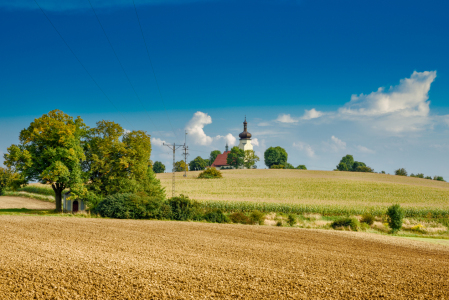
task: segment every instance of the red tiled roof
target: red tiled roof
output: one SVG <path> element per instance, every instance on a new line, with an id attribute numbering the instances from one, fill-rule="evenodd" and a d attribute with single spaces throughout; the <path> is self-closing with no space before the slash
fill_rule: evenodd
<path id="1" fill-rule="evenodd" d="M 217 167 L 226 166 L 230 166 L 227 163 L 227 157 L 229 152 L 230 154 L 230 151 L 226 151 L 222 154 L 217 155 L 216 159 L 215 160 L 211 166 L 212 167 Z"/>

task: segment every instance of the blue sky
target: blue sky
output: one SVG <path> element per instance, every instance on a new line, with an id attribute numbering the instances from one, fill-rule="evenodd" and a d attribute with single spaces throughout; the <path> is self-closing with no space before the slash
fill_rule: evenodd
<path id="1" fill-rule="evenodd" d="M 191 149 L 190 160 L 199 155 L 206 158 L 212 149 L 223 150 L 226 142 L 236 142 L 246 114 L 259 157 L 268 146 L 282 146 L 287 150 L 291 164 L 306 164 L 309 169 L 333 170 L 341 157 L 349 153 L 378 171 L 390 173 L 402 166 L 410 172 L 449 177 L 449 100 L 449 69 L 448 4 L 444 1 L 319 1 L 268 0 L 135 1 L 156 78 L 151 68 L 132 0 L 90 1 L 119 59 L 119 64 L 87 0 L 65 1 L 36 0 L 61 35 L 98 85 L 88 75 L 33 0 L 0 2 L 1 45 L 0 50 L 0 152 L 5 153 L 8 146 L 17 142 L 19 132 L 35 118 L 56 108 L 74 116 L 80 116 L 91 126 L 101 119 L 115 120 L 125 128 L 147 130 L 153 137 L 153 159 L 171 164 L 171 154 L 161 146 L 161 142 L 183 142 L 183 131 L 189 128 L 188 142 Z"/>

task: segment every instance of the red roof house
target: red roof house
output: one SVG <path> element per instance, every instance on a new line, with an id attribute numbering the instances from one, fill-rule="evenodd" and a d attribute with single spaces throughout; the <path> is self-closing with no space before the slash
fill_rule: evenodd
<path id="1" fill-rule="evenodd" d="M 229 165 L 227 163 L 227 157 L 230 152 L 231 151 L 226 151 L 222 154 L 217 155 L 217 156 L 215 160 L 211 166 L 211 167 L 220 168 L 225 167 L 229 167 Z"/>

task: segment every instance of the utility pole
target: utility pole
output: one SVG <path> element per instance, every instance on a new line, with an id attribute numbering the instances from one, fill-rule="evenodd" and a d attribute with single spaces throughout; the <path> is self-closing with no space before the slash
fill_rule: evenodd
<path id="1" fill-rule="evenodd" d="M 184 148 L 185 164 L 185 172 L 184 176 L 186 179 L 187 165 L 188 147 L 186 143 L 187 129 L 185 132 L 185 141 L 184 145 L 183 149 Z"/>
<path id="2" fill-rule="evenodd" d="M 162 143 L 164 144 L 162 145 L 169 147 L 172 151 L 173 149 L 173 167 L 172 172 L 173 170 L 172 183 L 172 197 L 176 196 L 175 195 L 175 150 L 179 148 L 183 146 L 181 145 L 176 146 L 176 145 L 174 142 L 173 145 L 169 144 Z"/>

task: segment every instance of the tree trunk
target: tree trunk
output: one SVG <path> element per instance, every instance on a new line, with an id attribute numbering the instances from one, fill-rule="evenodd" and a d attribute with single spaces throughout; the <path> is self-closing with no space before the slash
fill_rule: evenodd
<path id="1" fill-rule="evenodd" d="M 57 212 L 62 212 L 62 193 L 63 189 L 60 188 L 59 184 L 52 184 L 52 187 L 55 193 L 55 197 L 56 209 Z"/>

